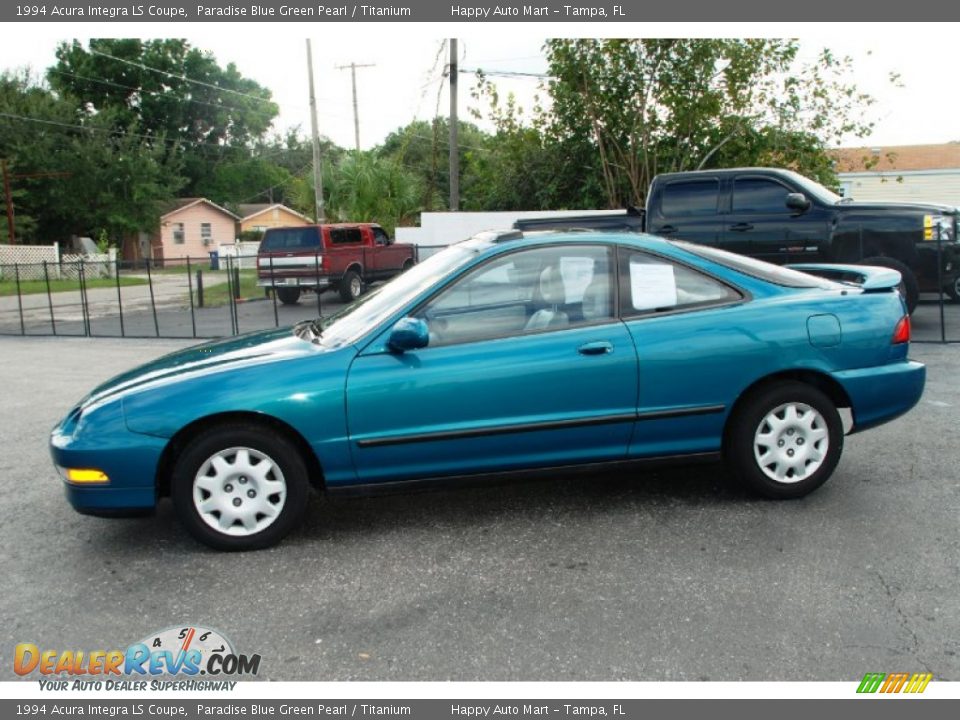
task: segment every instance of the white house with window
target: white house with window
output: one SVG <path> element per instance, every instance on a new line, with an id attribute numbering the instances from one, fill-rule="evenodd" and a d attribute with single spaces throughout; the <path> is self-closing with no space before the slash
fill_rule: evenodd
<path id="1" fill-rule="evenodd" d="M 208 257 L 209 253 L 217 250 L 219 244 L 233 244 L 236 239 L 237 223 L 240 218 L 224 208 L 204 198 L 183 198 L 176 201 L 171 209 L 160 217 L 160 229 L 152 244 L 152 259 L 157 260 L 189 257 L 201 259 Z"/>

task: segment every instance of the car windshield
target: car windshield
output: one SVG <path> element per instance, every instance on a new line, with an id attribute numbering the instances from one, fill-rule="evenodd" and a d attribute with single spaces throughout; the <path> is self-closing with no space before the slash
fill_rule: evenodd
<path id="1" fill-rule="evenodd" d="M 800 186 L 804 193 L 817 199 L 821 202 L 827 204 L 835 204 L 843 200 L 844 198 L 816 182 L 797 173 L 791 171 L 787 171 L 793 181 L 796 185 Z"/>
<path id="2" fill-rule="evenodd" d="M 809 288 L 830 289 L 842 287 L 838 283 L 806 273 L 762 261 L 715 248 L 682 241 L 670 241 L 676 246 L 692 254 L 738 272 L 776 285 L 793 288 Z"/>
<path id="3" fill-rule="evenodd" d="M 336 313 L 321 320 L 318 326 L 321 332 L 320 343 L 328 347 L 340 347 L 354 342 L 369 330 L 412 299 L 423 290 L 433 285 L 466 263 L 489 245 L 484 243 L 464 242 L 450 246 L 413 267 L 396 278 Z"/>

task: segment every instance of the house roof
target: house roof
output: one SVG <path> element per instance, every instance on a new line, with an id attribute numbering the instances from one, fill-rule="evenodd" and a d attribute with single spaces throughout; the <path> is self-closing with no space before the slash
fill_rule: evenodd
<path id="1" fill-rule="evenodd" d="M 222 207 L 205 198 L 178 198 L 171 202 L 166 211 L 162 214 L 160 219 L 163 220 L 182 211 L 200 204 L 205 204 L 235 220 L 240 220 L 238 216 Z"/>
<path id="2" fill-rule="evenodd" d="M 237 207 L 241 217 L 241 221 L 246 221 L 255 216 L 276 208 L 298 217 L 309 223 L 311 219 L 284 205 L 277 203 L 273 204 L 263 203 L 258 204 L 238 204 Z"/>
<path id="3" fill-rule="evenodd" d="M 947 144 L 841 148 L 831 152 L 836 162 L 836 170 L 841 173 L 858 172 L 920 171 L 925 170 L 960 169 L 960 142 L 952 142 Z"/>

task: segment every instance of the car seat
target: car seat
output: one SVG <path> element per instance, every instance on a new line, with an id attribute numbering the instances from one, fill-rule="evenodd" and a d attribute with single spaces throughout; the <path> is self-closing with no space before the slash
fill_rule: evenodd
<path id="1" fill-rule="evenodd" d="M 557 268 L 549 267 L 542 271 L 539 280 L 539 290 L 542 301 L 550 307 L 539 310 L 532 315 L 524 327 L 525 331 L 544 329 L 565 326 L 569 324 L 569 319 L 566 313 L 559 309 L 566 301 L 565 289 L 562 278 Z"/>

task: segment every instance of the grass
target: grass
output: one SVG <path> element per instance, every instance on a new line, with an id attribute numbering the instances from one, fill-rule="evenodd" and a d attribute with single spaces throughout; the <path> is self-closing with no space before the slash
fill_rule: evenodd
<path id="1" fill-rule="evenodd" d="M 244 270 L 239 272 L 240 278 L 240 301 L 264 297 L 264 289 L 256 285 L 257 277 L 255 270 Z M 209 287 L 204 286 L 204 307 L 221 307 L 229 304 L 230 283 L 223 282 Z M 196 287 L 194 287 L 194 299 L 196 303 Z"/>
<path id="2" fill-rule="evenodd" d="M 62 279 L 51 279 L 49 284 L 51 293 L 72 291 L 79 292 L 80 284 L 78 280 Z M 24 295 L 46 293 L 47 287 L 45 280 L 20 280 L 20 294 Z M 117 281 L 113 278 L 90 278 L 85 281 L 86 289 L 105 288 L 116 288 Z M 5 279 L 0 282 L 0 296 L 13 296 L 17 294 L 17 286 L 15 280 Z M 120 286 L 144 285 L 147 281 L 143 278 L 120 276 Z"/>

